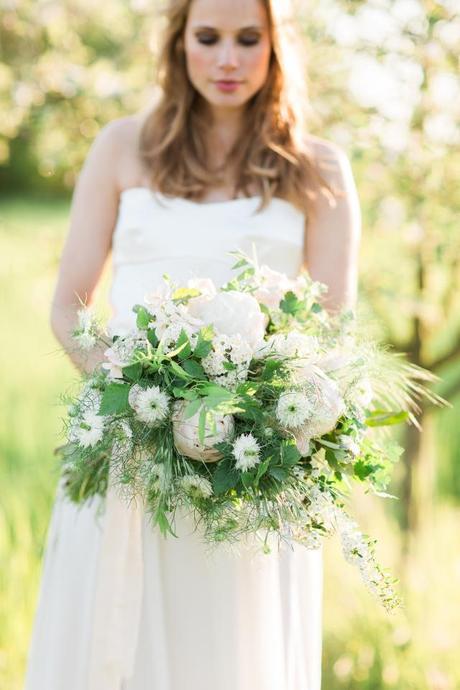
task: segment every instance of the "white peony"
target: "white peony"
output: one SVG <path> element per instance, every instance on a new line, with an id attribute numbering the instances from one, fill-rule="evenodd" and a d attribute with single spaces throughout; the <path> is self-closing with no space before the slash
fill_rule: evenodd
<path id="1" fill-rule="evenodd" d="M 207 301 L 195 302 L 190 299 L 189 310 L 193 315 L 207 324 L 212 324 L 216 332 L 220 334 L 233 335 L 239 334 L 254 350 L 258 347 L 263 339 L 265 332 L 265 319 L 256 299 L 248 294 L 235 291 L 220 291 L 211 299 Z"/>
<path id="2" fill-rule="evenodd" d="M 203 445 L 200 441 L 198 428 L 199 420 L 199 411 L 189 418 L 185 418 L 185 411 L 189 401 L 176 401 L 173 406 L 172 421 L 174 443 L 178 452 L 190 458 L 207 462 L 213 462 L 219 460 L 221 456 L 220 452 L 212 446 L 215 444 L 228 439 L 233 433 L 234 429 L 234 420 L 232 415 L 224 415 L 217 413 L 213 414 L 216 428 L 214 433 L 208 419 L 205 428 L 205 436 Z"/>
<path id="3" fill-rule="evenodd" d="M 307 394 L 309 398 L 313 403 L 313 412 L 301 429 L 304 439 L 319 437 L 333 430 L 336 426 L 339 419 L 345 411 L 345 404 L 338 387 L 337 383 L 325 374 L 314 373 L 308 382 L 308 390 Z"/>

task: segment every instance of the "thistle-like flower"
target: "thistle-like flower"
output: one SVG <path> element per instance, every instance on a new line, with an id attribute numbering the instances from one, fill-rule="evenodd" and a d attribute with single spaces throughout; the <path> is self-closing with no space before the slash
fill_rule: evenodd
<path id="1" fill-rule="evenodd" d="M 233 442 L 233 454 L 236 459 L 236 468 L 244 471 L 249 469 L 256 465 L 260 462 L 260 446 L 256 438 L 250 433 L 246 434 L 242 434 Z"/>
<path id="2" fill-rule="evenodd" d="M 276 411 L 276 415 L 281 424 L 288 428 L 296 428 L 301 426 L 312 414 L 313 408 L 311 401 L 305 393 L 294 391 L 289 391 L 281 395 L 278 401 Z"/>
<path id="3" fill-rule="evenodd" d="M 213 494 L 212 485 L 207 479 L 196 474 L 184 475 L 180 480 L 180 485 L 183 491 L 191 497 L 196 498 L 209 497 Z"/>
<path id="4" fill-rule="evenodd" d="M 169 408 L 169 403 L 170 399 L 168 395 L 162 391 L 157 384 L 144 389 L 138 386 L 133 386 L 130 392 L 129 399 L 129 403 L 134 410 L 138 418 L 147 424 L 154 425 L 164 420 L 168 414 Z"/>

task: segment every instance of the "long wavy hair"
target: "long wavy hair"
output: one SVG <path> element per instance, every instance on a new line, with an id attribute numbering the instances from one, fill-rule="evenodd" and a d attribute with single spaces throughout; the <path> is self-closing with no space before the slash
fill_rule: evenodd
<path id="1" fill-rule="evenodd" d="M 267 11 L 272 46 L 267 78 L 262 88 L 247 102 L 244 122 L 248 124 L 241 131 L 223 166 L 212 170 L 207 162 L 206 131 L 209 123 L 204 116 L 200 95 L 190 81 L 186 69 L 183 36 L 189 10 L 192 0 L 169 0 L 164 12 L 166 23 L 163 31 L 157 66 L 157 87 L 160 95 L 155 106 L 148 111 L 142 122 L 139 140 L 139 153 L 150 179 L 151 187 L 165 195 L 200 200 L 208 188 L 224 182 L 224 170 L 236 170 L 234 182 L 235 196 L 250 196 L 249 187 L 256 188 L 261 199 L 259 210 L 264 209 L 274 195 L 290 201 L 303 212 L 308 220 L 314 215 L 314 201 L 319 193 L 331 198 L 335 194 L 321 175 L 314 157 L 308 147 L 306 135 L 310 109 L 306 85 L 306 70 L 302 54 L 306 51 L 297 32 L 292 9 L 288 0 L 261 0 Z"/>

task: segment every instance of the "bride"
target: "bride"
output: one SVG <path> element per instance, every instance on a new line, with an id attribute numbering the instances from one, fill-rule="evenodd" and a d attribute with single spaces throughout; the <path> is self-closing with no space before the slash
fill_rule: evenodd
<path id="1" fill-rule="evenodd" d="M 71 336 L 81 299 L 90 305 L 107 255 L 111 252 L 113 271 L 110 299 L 113 312 L 108 327 L 111 334 L 127 332 L 135 323 L 131 307 L 167 273 L 179 283 L 193 276 L 207 276 L 220 285 L 230 279 L 231 249 L 256 250 L 260 261 L 293 277 L 305 266 L 313 278 L 328 284 L 327 310 L 355 305 L 360 226 L 359 204 L 350 164 L 341 149 L 328 141 L 307 134 L 302 113 L 306 104 L 295 35 L 284 0 L 170 0 L 159 63 L 160 100 L 145 114 L 123 117 L 106 125 L 93 143 L 73 193 L 70 222 L 51 311 L 51 329 L 78 369 L 87 372 L 103 360 L 103 348 L 85 355 L 75 349 Z M 210 557 L 187 515 L 176 513 L 176 538 L 162 536 L 149 525 L 142 506 L 125 504 L 113 491 L 78 508 L 65 499 L 60 480 L 49 526 L 39 597 L 29 652 L 24 690 L 320 690 L 321 680 L 322 607 L 322 551 L 300 546 L 255 554 L 249 549 L 237 557 L 220 549 Z"/>

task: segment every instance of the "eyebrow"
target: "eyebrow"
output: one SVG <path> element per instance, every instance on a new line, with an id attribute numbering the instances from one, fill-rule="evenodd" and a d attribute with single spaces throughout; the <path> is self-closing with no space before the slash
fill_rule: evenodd
<path id="1" fill-rule="evenodd" d="M 251 25 L 249 26 L 245 26 L 238 29 L 238 31 L 251 30 L 258 30 L 262 31 L 263 27 L 258 25 Z M 199 25 L 194 27 L 194 30 L 216 30 L 216 27 L 209 26 L 203 25 Z"/>

